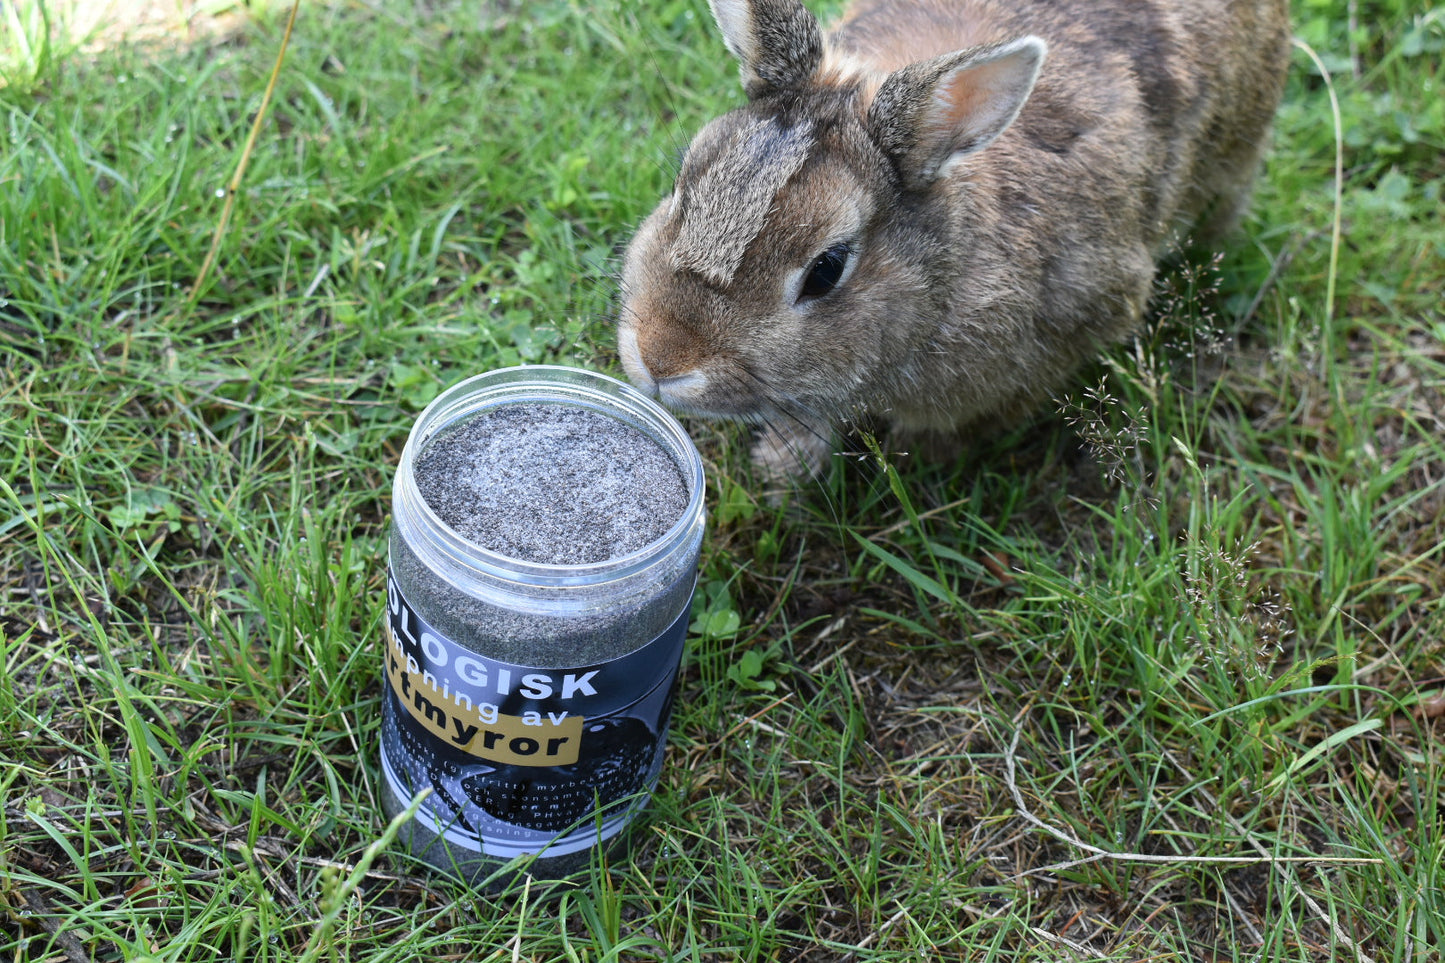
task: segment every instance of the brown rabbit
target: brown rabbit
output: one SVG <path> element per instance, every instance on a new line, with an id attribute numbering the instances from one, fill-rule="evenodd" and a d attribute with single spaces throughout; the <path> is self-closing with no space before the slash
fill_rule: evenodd
<path id="1" fill-rule="evenodd" d="M 1247 200 L 1281 93 L 1289 52 L 1288 0 L 860 0 L 829 35 L 797 0 L 710 0 L 726 45 L 739 62 L 748 104 L 709 123 L 690 144 L 671 195 L 641 225 L 626 254 L 621 284 L 620 353 L 627 374 L 640 388 L 683 412 L 745 418 L 764 425 L 754 459 L 777 474 L 816 470 L 827 456 L 836 428 L 863 414 L 907 432 L 945 432 L 1017 418 L 1055 392 L 1081 363 L 1137 325 L 1150 295 L 1156 259 L 1187 234 L 1212 241 L 1234 224 Z"/>

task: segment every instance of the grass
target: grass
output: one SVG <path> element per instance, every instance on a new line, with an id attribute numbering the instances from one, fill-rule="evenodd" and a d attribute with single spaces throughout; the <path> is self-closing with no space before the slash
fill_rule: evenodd
<path id="1" fill-rule="evenodd" d="M 1162 278 L 1155 318 L 1035 421 L 940 464 L 899 458 L 865 439 L 823 479 L 774 506 L 751 479 L 740 429 L 693 424 L 709 466 L 711 524 L 667 770 L 627 856 L 594 866 L 586 885 L 550 903 L 525 890 L 485 899 L 424 870 L 391 845 L 376 796 L 381 598 L 390 478 L 411 420 L 440 389 L 475 371 L 530 360 L 613 367 L 608 320 L 616 251 L 668 182 L 675 152 L 706 117 L 738 100 L 734 73 L 700 3 L 305 5 L 213 267 L 190 299 L 281 41 L 286 11 L 264 7 L 238 37 L 200 48 L 120 48 L 32 63 L 33 81 L 0 90 L 0 955 L 15 960 L 1198 960 L 1438 960 L 1445 941 L 1445 592 L 1445 232 L 1439 214 L 1445 167 L 1444 12 L 1418 0 L 1296 3 L 1299 52 L 1253 217 L 1221 260 L 1185 261 Z M 1319 64 L 1332 74 L 1338 126 Z"/>

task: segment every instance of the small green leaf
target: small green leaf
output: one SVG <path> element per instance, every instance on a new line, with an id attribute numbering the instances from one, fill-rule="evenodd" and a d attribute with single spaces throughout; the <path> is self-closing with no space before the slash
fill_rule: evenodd
<path id="1" fill-rule="evenodd" d="M 716 510 L 717 524 L 726 525 L 737 520 L 751 520 L 757 512 L 756 502 L 743 486 L 729 483 L 724 480 L 724 488 Z"/>
<path id="2" fill-rule="evenodd" d="M 741 621 L 739 614 L 733 609 L 709 612 L 704 622 L 703 634 L 713 638 L 725 639 L 735 636 L 740 629 Z"/>

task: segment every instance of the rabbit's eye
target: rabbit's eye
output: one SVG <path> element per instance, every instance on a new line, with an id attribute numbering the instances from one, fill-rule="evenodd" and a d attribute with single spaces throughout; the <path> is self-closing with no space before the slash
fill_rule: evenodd
<path id="1" fill-rule="evenodd" d="M 800 297 L 813 298 L 820 297 L 827 294 L 837 286 L 847 267 L 851 248 L 845 243 L 838 243 L 828 249 L 813 262 L 804 280 L 800 293 Z"/>

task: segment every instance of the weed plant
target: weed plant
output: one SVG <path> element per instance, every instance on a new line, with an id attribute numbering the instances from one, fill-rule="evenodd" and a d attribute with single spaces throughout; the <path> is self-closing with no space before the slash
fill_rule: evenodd
<path id="1" fill-rule="evenodd" d="M 741 428 L 691 424 L 709 463 L 711 524 L 667 767 L 630 850 L 551 902 L 526 887 L 484 899 L 399 852 L 376 802 L 381 616 L 390 477 L 411 420 L 440 389 L 476 371 L 527 361 L 615 368 L 609 319 L 617 250 L 672 177 L 675 152 L 706 118 L 741 98 L 703 2 L 380 3 L 303 6 L 270 103 L 261 100 L 284 37 L 285 11 L 264 7 L 239 33 L 190 48 L 137 48 L 42 59 L 13 32 L 0 37 L 0 62 L 29 78 L 0 92 L 0 959 L 21 961 L 558 960 L 1440 960 L 1445 938 L 1445 313 L 1443 9 L 1425 0 L 1300 0 L 1294 7 L 1300 46 L 1252 217 L 1226 252 L 1182 255 L 1163 275 L 1152 321 L 1033 422 L 930 462 L 861 435 L 819 481 L 771 499 L 750 473 Z M 249 130 L 262 119 L 213 267 L 201 274 Z"/>

